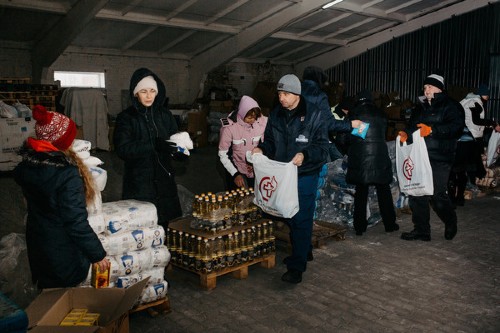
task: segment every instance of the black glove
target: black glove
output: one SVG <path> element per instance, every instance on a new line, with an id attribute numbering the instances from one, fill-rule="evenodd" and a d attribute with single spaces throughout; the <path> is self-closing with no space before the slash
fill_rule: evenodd
<path id="1" fill-rule="evenodd" d="M 176 153 L 172 154 L 172 159 L 176 161 L 180 161 L 180 162 L 184 161 L 188 159 L 188 155 L 185 154 L 181 152 L 174 152 Z"/>
<path id="2" fill-rule="evenodd" d="M 165 140 L 167 139 L 157 137 L 155 140 L 155 150 L 158 152 L 164 153 L 173 154 L 177 151 L 177 145 L 171 142 Z"/>

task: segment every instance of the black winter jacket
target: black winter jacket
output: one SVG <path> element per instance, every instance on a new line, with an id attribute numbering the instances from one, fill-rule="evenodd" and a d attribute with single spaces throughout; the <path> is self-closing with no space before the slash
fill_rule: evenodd
<path id="1" fill-rule="evenodd" d="M 298 107 L 292 111 L 286 109 L 279 105 L 270 113 L 264 134 L 264 141 L 260 143 L 258 147 L 262 149 L 264 154 L 271 159 L 282 162 L 290 162 L 297 153 L 302 152 L 304 155 L 304 160 L 302 164 L 298 169 L 298 176 L 317 173 L 326 161 L 328 145 L 328 140 L 326 128 L 327 124 L 322 120 L 321 113 L 318 107 L 301 97 Z"/>
<path id="2" fill-rule="evenodd" d="M 117 154 L 125 162 L 124 169 L 122 199 L 134 199 L 154 203 L 157 209 L 160 225 L 165 226 L 170 220 L 182 215 L 174 174 L 171 164 L 171 155 L 167 152 L 156 152 L 155 147 L 156 138 L 168 139 L 178 131 L 177 123 L 165 102 L 167 100 L 165 86 L 159 77 L 148 69 L 142 68 L 133 73 L 130 83 L 130 95 L 133 105 L 122 112 L 117 116 L 114 133 L 114 147 Z M 157 83 L 158 93 L 152 106 L 147 108 L 133 95 L 133 91 L 138 82 L 147 76 L 153 76 Z"/>
<path id="3" fill-rule="evenodd" d="M 304 80 L 301 85 L 301 96 L 303 97 L 311 103 L 315 104 L 320 110 L 322 117 L 323 121 L 327 122 L 327 131 L 329 135 L 334 136 L 338 132 L 349 132 L 352 128 L 350 122 L 346 120 L 337 120 L 333 115 L 328 101 L 328 97 L 325 92 L 321 89 L 317 82 L 310 80 Z"/>
<path id="4" fill-rule="evenodd" d="M 355 120 L 359 120 L 370 124 L 366 136 L 364 140 L 357 136 L 351 135 L 348 151 L 348 166 L 346 178 L 347 183 L 364 185 L 373 184 L 388 184 L 392 182 L 392 164 L 389 155 L 385 138 L 387 127 L 387 118 L 383 111 L 378 108 L 370 101 L 367 100 L 357 105 L 350 113 L 350 119 Z"/>
<path id="5" fill-rule="evenodd" d="M 30 150 L 23 153 L 23 160 L 14 170 L 15 181 L 21 186 L 26 199 L 28 212 L 27 216 L 26 237 L 28 255 L 33 281 L 40 288 L 50 288 L 73 287 L 84 281 L 88 274 L 91 263 L 101 261 L 106 255 L 101 243 L 89 224 L 88 219 L 83 181 L 76 166 L 71 164 L 62 152 L 35 152 Z"/>
<path id="6" fill-rule="evenodd" d="M 419 97 L 420 105 L 415 109 L 410 118 L 408 126 L 405 130 L 408 136 L 408 142 L 412 142 L 412 133 L 419 129 L 416 125 L 422 123 L 431 127 L 432 133 L 425 137 L 425 141 L 430 161 L 454 162 L 457 141 L 461 136 L 465 122 L 465 114 L 462 106 L 444 93 L 435 93 L 430 105 L 425 96 Z"/>

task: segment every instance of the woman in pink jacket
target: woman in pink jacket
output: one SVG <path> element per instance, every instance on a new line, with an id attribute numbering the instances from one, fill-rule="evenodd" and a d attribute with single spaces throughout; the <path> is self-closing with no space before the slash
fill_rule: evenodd
<path id="1" fill-rule="evenodd" d="M 263 139 L 263 135 L 267 122 L 267 117 L 263 116 L 260 108 L 257 102 L 249 96 L 243 96 L 239 104 L 238 109 L 232 112 L 228 118 L 222 119 L 222 127 L 220 133 L 219 150 L 218 154 L 221 162 L 231 177 L 227 185 L 228 189 L 233 189 L 243 187 L 254 187 L 254 176 L 253 167 L 246 160 L 246 152 L 252 150 Z"/>

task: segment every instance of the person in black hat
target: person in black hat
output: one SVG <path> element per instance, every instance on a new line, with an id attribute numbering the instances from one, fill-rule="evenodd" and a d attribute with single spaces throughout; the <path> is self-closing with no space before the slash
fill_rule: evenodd
<path id="1" fill-rule="evenodd" d="M 399 230 L 399 226 L 396 222 L 396 215 L 390 185 L 393 179 L 392 166 L 385 138 L 387 127 L 387 117 L 383 111 L 375 106 L 372 100 L 371 93 L 364 90 L 358 94 L 358 101 L 351 113 L 349 118 L 353 120 L 359 120 L 370 125 L 364 139 L 352 135 L 348 151 L 348 165 L 346 177 L 347 183 L 356 185 L 354 200 L 354 209 L 353 222 L 356 235 L 362 235 L 367 229 L 367 203 L 369 187 L 375 185 L 378 203 L 386 233 Z"/>
<path id="2" fill-rule="evenodd" d="M 328 124 L 327 129 L 330 142 L 329 147 L 328 161 L 333 161 L 342 157 L 345 153 L 340 153 L 335 143 L 335 137 L 337 133 L 345 133 L 346 135 L 355 127 L 359 126 L 359 121 L 349 121 L 343 118 L 342 119 L 335 117 L 331 110 L 325 88 L 328 83 L 328 78 L 322 69 L 316 66 L 309 66 L 304 69 L 301 86 L 301 94 L 304 98 L 317 105 L 320 109 L 323 120 Z"/>
<path id="3" fill-rule="evenodd" d="M 433 175 L 434 192 L 432 196 L 410 196 L 409 201 L 414 227 L 412 231 L 402 233 L 401 238 L 405 240 L 416 240 L 431 241 L 430 216 L 430 203 L 438 216 L 445 224 L 444 238 L 451 241 L 457 233 L 457 216 L 447 192 L 448 179 L 455 155 L 457 140 L 461 135 L 464 125 L 464 111 L 460 104 L 452 99 L 446 94 L 443 75 L 431 74 L 424 80 L 424 96 L 419 97 L 419 104 L 411 116 L 407 128 L 399 133 L 402 142 L 410 140 L 413 132 L 420 129 L 420 134 L 425 140 Z"/>

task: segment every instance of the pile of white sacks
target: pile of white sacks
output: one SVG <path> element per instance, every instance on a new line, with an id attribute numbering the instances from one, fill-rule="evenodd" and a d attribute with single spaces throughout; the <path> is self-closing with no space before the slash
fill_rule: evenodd
<path id="1" fill-rule="evenodd" d="M 98 165 L 104 164 L 101 160 L 90 155 L 91 142 L 83 140 L 74 140 L 73 149 L 89 168 L 94 179 L 99 193 L 93 205 L 87 207 L 89 224 L 98 236 L 104 248 L 111 263 L 110 278 L 110 287 L 126 288 L 147 277 L 150 278 L 139 300 L 139 305 L 158 300 L 166 296 L 168 289 L 168 283 L 164 279 L 164 271 L 170 260 L 171 256 L 169 251 L 165 245 L 165 232 L 162 226 L 158 226 L 157 208 L 151 203 L 134 200 L 125 200 L 102 203 L 100 192 L 104 190 L 107 179 L 107 172 Z M 90 286 L 91 273 L 82 286 Z"/>

